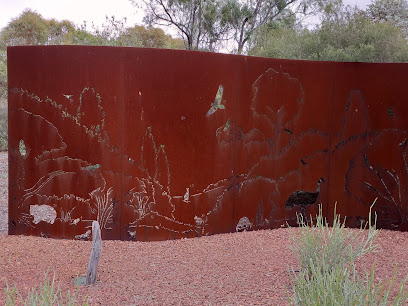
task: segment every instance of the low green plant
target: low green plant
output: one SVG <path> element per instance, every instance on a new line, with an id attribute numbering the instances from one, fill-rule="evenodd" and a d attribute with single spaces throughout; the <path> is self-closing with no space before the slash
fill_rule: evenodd
<path id="1" fill-rule="evenodd" d="M 322 213 L 322 206 L 319 204 L 319 212 L 314 223 L 312 217 L 309 224 L 304 221 L 303 215 L 297 215 L 297 222 L 299 226 L 299 230 L 296 234 L 292 231 L 290 237 L 291 244 L 290 249 L 297 258 L 301 269 L 310 271 L 311 266 L 329 270 L 338 265 L 344 266 L 351 258 L 354 261 L 366 254 L 372 252 L 377 251 L 378 247 L 375 242 L 378 232 L 376 228 L 376 221 L 377 217 L 375 214 L 375 220 L 373 225 L 371 221 L 372 208 L 375 203 L 375 200 L 369 210 L 368 233 L 366 236 L 366 231 L 367 223 L 358 230 L 349 230 L 345 229 L 346 218 L 341 223 L 341 218 L 336 212 L 336 207 L 335 205 L 333 223 L 331 227 Z"/>
<path id="2" fill-rule="evenodd" d="M 341 306 L 356 305 L 371 305 L 386 306 L 391 304 L 390 299 L 390 292 L 395 280 L 396 270 L 394 276 L 388 286 L 383 282 L 374 283 L 374 265 L 370 273 L 363 278 L 359 276 L 354 263 L 346 267 L 338 265 L 330 269 L 323 263 L 324 270 L 320 266 L 315 268 L 313 261 L 310 267 L 311 272 L 302 269 L 297 275 L 292 269 L 291 274 L 292 289 L 294 293 L 291 300 L 288 293 L 288 300 L 289 304 L 306 306 L 313 305 L 337 305 Z M 401 283 L 397 295 L 391 305 L 403 305 L 408 298 L 408 291 L 404 288 L 407 282 L 408 276 Z"/>
<path id="3" fill-rule="evenodd" d="M 302 305 L 390 305 L 390 292 L 395 280 L 396 272 L 388 286 L 383 282 L 374 283 L 374 264 L 370 274 L 366 274 L 363 279 L 358 273 L 354 261 L 367 253 L 377 251 L 378 247 L 375 243 L 378 232 L 376 228 L 376 217 L 373 225 L 371 221 L 372 208 L 375 203 L 375 200 L 369 211 L 368 231 L 364 231 L 365 227 L 361 226 L 359 230 L 350 230 L 345 228 L 345 218 L 342 223 L 335 207 L 333 224 L 330 228 L 327 220 L 323 218 L 321 204 L 314 223 L 311 217 L 310 225 L 306 223 L 302 215 L 298 215 L 297 219 L 300 233 L 296 235 L 292 230 L 290 238 L 292 251 L 299 261 L 300 268 L 297 272 L 293 268 L 289 271 L 293 293 L 292 298 L 287 291 L 289 304 Z M 408 280 L 408 275 L 401 283 L 396 297 L 391 305 L 401 305 L 408 300 L 408 292 L 405 287 Z"/>
<path id="4" fill-rule="evenodd" d="M 64 299 L 59 282 L 57 285 L 55 282 L 55 272 L 51 282 L 48 278 L 48 273 L 45 273 L 45 278 L 44 282 L 40 285 L 38 289 L 34 287 L 28 293 L 25 299 L 22 296 L 18 291 L 18 290 L 15 284 L 11 289 L 6 280 L 6 284 L 5 294 L 6 296 L 6 306 L 23 305 L 77 305 L 78 293 L 78 286 L 75 294 L 73 296 L 69 291 Z M 84 301 L 81 305 L 88 305 L 88 301 Z"/>

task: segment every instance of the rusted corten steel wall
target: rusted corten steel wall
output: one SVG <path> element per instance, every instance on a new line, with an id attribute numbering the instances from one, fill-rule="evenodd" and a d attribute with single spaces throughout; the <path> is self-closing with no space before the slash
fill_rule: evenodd
<path id="1" fill-rule="evenodd" d="M 347 218 L 348 226 L 358 226 L 367 218 L 370 204 L 378 197 L 374 210 L 381 228 L 408 230 L 408 168 L 407 164 L 408 132 L 408 66 L 404 64 L 372 64 L 293 61 L 182 51 L 123 48 L 70 46 L 48 46 L 44 47 L 13 47 L 8 49 L 9 105 L 9 233 L 83 239 L 89 238 L 93 219 L 100 221 L 103 239 L 156 240 L 199 236 L 247 229 L 276 228 L 287 223 L 295 225 L 296 213 L 315 214 L 321 202 L 326 216 L 332 217 L 335 201 L 339 213 Z"/>

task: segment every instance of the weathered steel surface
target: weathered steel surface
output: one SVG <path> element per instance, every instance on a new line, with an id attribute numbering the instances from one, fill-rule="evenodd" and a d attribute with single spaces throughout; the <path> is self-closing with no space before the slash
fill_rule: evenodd
<path id="1" fill-rule="evenodd" d="M 247 229 L 275 228 L 287 223 L 295 224 L 296 212 L 315 215 L 318 203 L 322 202 L 325 214 L 330 218 L 337 200 L 337 211 L 348 218 L 348 225 L 357 226 L 367 217 L 370 204 L 377 196 L 378 225 L 384 228 L 408 230 L 408 178 L 407 153 L 408 143 L 407 64 L 373 64 L 291 61 L 183 51 L 123 48 L 66 46 L 14 47 L 8 49 L 9 101 L 9 233 L 67 238 L 90 239 L 92 221 L 99 221 L 103 239 L 156 240 L 198 236 Z"/>

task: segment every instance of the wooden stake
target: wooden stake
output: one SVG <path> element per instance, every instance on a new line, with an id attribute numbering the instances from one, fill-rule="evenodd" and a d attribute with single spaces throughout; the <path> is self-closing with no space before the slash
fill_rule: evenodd
<path id="1" fill-rule="evenodd" d="M 93 221 L 92 226 L 92 249 L 90 258 L 87 271 L 87 277 L 86 281 L 87 285 L 94 284 L 96 280 L 97 270 L 100 255 L 102 251 L 102 244 L 100 226 L 98 222 L 99 221 Z"/>

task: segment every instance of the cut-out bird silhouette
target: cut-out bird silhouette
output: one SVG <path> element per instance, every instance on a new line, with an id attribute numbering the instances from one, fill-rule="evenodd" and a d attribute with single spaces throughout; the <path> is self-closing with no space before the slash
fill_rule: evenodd
<path id="1" fill-rule="evenodd" d="M 211 104 L 211 108 L 208 111 L 206 115 L 207 116 L 211 115 L 218 109 L 225 109 L 225 107 L 222 103 L 223 90 L 223 86 L 221 85 L 220 85 L 217 92 L 214 102 Z"/>
<path id="2" fill-rule="evenodd" d="M 290 195 L 285 204 L 285 209 L 290 209 L 294 207 L 295 206 L 300 206 L 300 210 L 303 215 L 305 215 L 305 210 L 306 206 L 310 205 L 315 204 L 319 196 L 320 192 L 320 187 L 321 183 L 325 182 L 324 178 L 320 178 L 317 182 L 317 188 L 315 192 L 311 192 L 300 190 L 294 192 Z"/>

